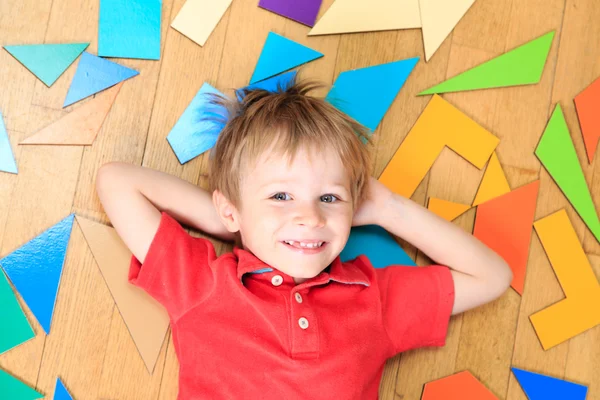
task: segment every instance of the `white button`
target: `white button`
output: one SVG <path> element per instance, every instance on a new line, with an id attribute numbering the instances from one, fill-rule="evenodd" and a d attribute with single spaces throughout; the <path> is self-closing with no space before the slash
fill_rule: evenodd
<path id="1" fill-rule="evenodd" d="M 301 295 L 297 292 L 295 294 L 295 299 L 298 303 L 302 303 L 303 300 Z"/>
<path id="2" fill-rule="evenodd" d="M 307 329 L 309 325 L 308 320 L 306 318 L 302 317 L 300 318 L 299 318 L 298 322 L 301 329 Z"/>
<path id="3" fill-rule="evenodd" d="M 276 275 L 272 277 L 271 281 L 274 286 L 279 286 L 283 283 L 283 279 L 282 276 L 278 275 Z"/>

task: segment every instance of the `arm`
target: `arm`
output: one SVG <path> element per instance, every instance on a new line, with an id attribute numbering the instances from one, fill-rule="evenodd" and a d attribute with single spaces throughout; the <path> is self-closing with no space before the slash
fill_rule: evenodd
<path id="1" fill-rule="evenodd" d="M 188 182 L 160 171 L 128 164 L 113 162 L 104 165 L 99 169 L 96 182 L 97 193 L 106 213 L 117 232 L 138 260 L 143 262 L 159 225 L 162 211 L 166 211 L 174 218 L 183 223 L 224 240 L 233 240 L 234 236 L 223 226 L 215 210 L 210 193 Z"/>
<path id="2" fill-rule="evenodd" d="M 491 301 L 501 296 L 508 288 L 512 280 L 512 271 L 504 260 L 497 254 L 472 235 L 440 217 L 418 204 L 397 194 L 393 193 L 386 187 L 371 177 L 368 199 L 356 213 L 353 225 L 375 223 L 412 244 L 437 263 L 448 266 L 451 270 L 455 287 L 455 302 L 451 314 L 457 314 Z"/>

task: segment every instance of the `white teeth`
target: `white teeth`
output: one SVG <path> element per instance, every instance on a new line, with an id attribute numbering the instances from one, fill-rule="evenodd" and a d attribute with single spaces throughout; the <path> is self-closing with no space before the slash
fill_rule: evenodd
<path id="1" fill-rule="evenodd" d="M 324 242 L 310 243 L 301 242 L 291 241 L 283 241 L 286 243 L 293 246 L 293 245 L 297 243 L 300 247 L 307 248 L 314 248 L 321 247 Z"/>

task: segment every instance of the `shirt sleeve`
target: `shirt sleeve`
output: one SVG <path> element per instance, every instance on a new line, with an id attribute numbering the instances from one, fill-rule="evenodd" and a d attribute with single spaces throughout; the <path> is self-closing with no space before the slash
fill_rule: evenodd
<path id="1" fill-rule="evenodd" d="M 143 264 L 132 254 L 129 273 L 129 282 L 143 289 L 165 307 L 171 319 L 175 321 L 205 298 L 210 291 L 213 281 L 213 277 L 210 264 L 216 257 L 214 246 L 208 239 L 191 237 L 182 227 L 179 223 L 166 213 L 162 212 L 159 226 L 151 244 Z"/>
<path id="2" fill-rule="evenodd" d="M 381 299 L 383 324 L 394 347 L 395 354 L 420 347 L 441 346 L 445 344 L 449 321 L 454 302 L 454 283 L 449 268 L 444 266 L 413 267 L 403 266 L 391 266 L 376 270 Z"/>

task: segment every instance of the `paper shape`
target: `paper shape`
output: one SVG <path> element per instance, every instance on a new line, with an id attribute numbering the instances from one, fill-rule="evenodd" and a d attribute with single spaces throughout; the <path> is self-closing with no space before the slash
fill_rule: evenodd
<path id="1" fill-rule="evenodd" d="M 247 86 L 243 88 L 238 89 L 235 91 L 238 101 L 242 101 L 245 96 L 244 91 L 249 90 L 253 90 L 260 89 L 275 93 L 285 91 L 291 84 L 291 82 L 295 80 L 297 73 L 296 69 L 295 70 L 280 74 L 262 81 Z"/>
<path id="2" fill-rule="evenodd" d="M 96 98 L 90 101 L 24 140 L 19 144 L 24 145 L 92 145 L 124 82 L 122 82 L 98 94 Z"/>
<path id="3" fill-rule="evenodd" d="M 557 212 L 535 222 L 534 226 L 566 298 L 530 316 L 531 321 L 543 347 L 546 350 L 600 324 L 600 286 L 592 268 L 564 209 Z"/>
<path id="4" fill-rule="evenodd" d="M 473 90 L 532 84 L 538 83 L 541 78 L 546 60 L 551 47 L 554 35 L 553 31 L 516 48 L 506 53 L 481 64 L 418 94 L 420 95 Z"/>
<path id="5" fill-rule="evenodd" d="M 113 228 L 78 216 L 77 220 L 91 251 L 133 339 L 140 354 L 149 372 L 152 373 L 169 325 L 169 318 L 164 308 L 142 289 L 128 283 L 128 269 L 131 258 L 131 253 Z"/>
<path id="6" fill-rule="evenodd" d="M 187 0 L 184 4 L 170 26 L 178 31 L 199 45 L 203 46 L 233 0 Z"/>
<path id="7" fill-rule="evenodd" d="M 539 188 L 539 180 L 530 183 L 501 196 L 495 198 L 478 206 L 476 216 L 473 235 L 501 256 L 509 265 L 513 273 L 512 287 L 521 295 L 523 294 L 524 284 L 533 224 Z"/>
<path id="8" fill-rule="evenodd" d="M 367 256 L 374 268 L 383 268 L 392 265 L 416 266 L 415 262 L 410 258 L 402 248 L 386 230 L 380 226 L 376 225 L 364 225 L 351 228 L 351 232 L 345 247 L 340 254 L 341 261 L 344 262 L 351 260 L 363 254 Z"/>
<path id="9" fill-rule="evenodd" d="M 511 369 L 524 392 L 527 396 L 529 400 L 585 400 L 587 393 L 587 387 L 579 384 L 556 378 L 512 367 Z"/>
<path id="10" fill-rule="evenodd" d="M 145 59 L 157 60 L 160 58 L 161 12 L 162 0 L 100 0 L 98 32 L 98 55 L 104 57 L 111 57 Z"/>
<path id="11" fill-rule="evenodd" d="M 307 35 L 320 35 L 342 33 L 376 31 L 417 28 L 421 27 L 421 19 L 419 7 L 419 0 L 373 0 L 369 1 L 359 0 L 336 0 Z"/>
<path id="12" fill-rule="evenodd" d="M 269 32 L 265 43 L 258 60 L 250 82 L 252 84 L 271 77 L 280 73 L 317 59 L 323 56 L 323 54 L 273 32 Z"/>
<path id="13" fill-rule="evenodd" d="M 49 335 L 56 298 L 74 218 L 73 213 L 55 225 L 0 260 L 0 265 L 46 333 Z"/>
<path id="14" fill-rule="evenodd" d="M 3 121 L 2 113 L 0 111 L 0 171 L 17 174 L 18 172 L 17 166 L 15 161 L 7 131 Z"/>
<path id="15" fill-rule="evenodd" d="M 574 100 L 579 121 L 589 162 L 591 163 L 594 157 L 600 135 L 600 115 L 597 110 L 600 110 L 600 78 L 598 78 L 582 92 L 576 96 Z"/>
<path id="16" fill-rule="evenodd" d="M 421 400 L 497 400 L 499 399 L 468 371 L 464 371 L 447 377 L 430 382 L 425 385 Z"/>
<path id="17" fill-rule="evenodd" d="M 429 200 L 428 205 L 428 209 L 448 221 L 451 221 L 455 219 L 471 208 L 472 206 L 453 202 L 432 197 Z"/>
<path id="18" fill-rule="evenodd" d="M 445 39 L 459 22 L 475 1 L 476 0 L 455 0 L 451 1 L 443 0 L 420 0 L 420 7 L 424 48 L 426 61 L 429 61 Z"/>
<path id="19" fill-rule="evenodd" d="M 372 131 L 376 129 L 382 119 L 420 58 L 417 57 L 369 67 L 341 72 L 327 95 L 325 100 Z"/>
<path id="20" fill-rule="evenodd" d="M 259 0 L 259 7 L 263 8 L 270 11 L 301 23 L 310 27 L 314 26 L 319 10 L 321 6 L 322 0 L 305 0 L 301 1 L 293 0 Z"/>
<path id="21" fill-rule="evenodd" d="M 600 222 L 575 149 L 561 108 L 558 103 L 536 148 L 535 154 L 549 173 L 595 237 L 600 241 Z"/>
<path id="22" fill-rule="evenodd" d="M 73 44 L 45 44 L 4 46 L 5 49 L 23 65 L 47 86 L 50 87 L 87 47 L 90 43 L 75 43 Z"/>
<path id="23" fill-rule="evenodd" d="M 494 152 L 487 166 L 480 186 L 477 192 L 473 205 L 476 206 L 491 199 L 510 192 L 510 187 L 497 157 L 496 152 Z"/>
<path id="24" fill-rule="evenodd" d="M 446 145 L 479 169 L 484 167 L 500 140 L 439 96 L 435 94 L 384 170 L 379 180 L 394 192 L 409 199 Z"/>
<path id="25" fill-rule="evenodd" d="M 102 58 L 98 57 L 84 51 L 80 59 L 77 70 L 67 94 L 63 107 L 66 107 L 85 98 L 115 85 L 123 81 L 139 74 L 139 72 Z"/>
<path id="26" fill-rule="evenodd" d="M 54 394 L 53 400 L 72 400 L 72 396 L 69 393 L 60 379 L 61 378 L 57 378 Z"/>
<path id="27" fill-rule="evenodd" d="M 34 400 L 43 398 L 45 396 L 6 372 L 0 369 L 0 398 L 14 400 Z"/>
<path id="28" fill-rule="evenodd" d="M 227 109 L 210 103 L 213 99 L 210 95 L 219 95 L 225 97 L 222 93 L 207 83 L 204 83 L 166 138 L 175 153 L 180 163 L 183 164 L 187 162 L 213 147 L 216 143 L 218 136 L 222 130 L 227 120 Z"/>
<path id="29" fill-rule="evenodd" d="M 18 302 L 18 301 L 3 272 L 0 269 L 0 354 L 5 352 L 33 338 L 35 334 Z"/>

